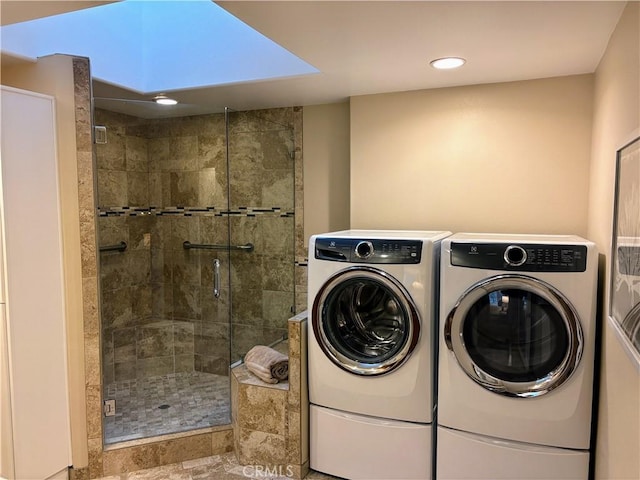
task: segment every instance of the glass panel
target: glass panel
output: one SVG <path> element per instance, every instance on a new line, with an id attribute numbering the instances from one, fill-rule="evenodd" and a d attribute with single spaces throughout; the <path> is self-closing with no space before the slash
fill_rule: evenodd
<path id="1" fill-rule="evenodd" d="M 346 280 L 338 285 L 328 294 L 322 309 L 322 328 L 330 344 L 340 353 L 356 362 L 369 363 L 380 363 L 392 358 L 398 354 L 410 339 L 411 318 L 403 300 L 382 283 L 372 279 L 361 277 Z"/>
<path id="2" fill-rule="evenodd" d="M 501 380 L 512 382 L 528 382 L 543 378 L 561 363 L 569 347 L 569 340 L 567 330 L 561 315 L 543 298 L 530 292 L 514 289 L 508 290 L 493 290 L 477 301 L 465 316 L 463 327 L 464 345 L 475 364 L 487 373 Z"/>
<path id="3" fill-rule="evenodd" d="M 197 244 L 228 244 L 227 179 L 224 114 L 206 115 L 181 118 L 147 119 L 96 109 L 95 123 L 107 126 L 107 144 L 96 146 L 98 192 L 101 296 L 103 400 L 115 400 L 115 415 L 104 418 L 105 444 L 230 423 L 229 365 L 230 361 L 229 294 L 229 250 L 185 249 L 183 243 L 187 241 Z M 220 278 L 220 297 L 213 297 L 214 278 Z M 123 251 L 102 249 L 126 241 L 127 247 Z M 219 275 L 213 275 L 215 259 L 220 261 Z"/>
<path id="4" fill-rule="evenodd" d="M 231 246 L 253 244 L 254 250 L 231 250 L 231 302 L 232 342 L 231 359 L 232 363 L 243 358 L 247 351 L 255 345 L 273 345 L 287 337 L 287 322 L 294 311 L 295 299 L 294 276 L 295 260 L 294 183 L 295 179 L 294 156 L 293 110 L 287 108 L 244 112 L 227 111 L 228 127 L 230 240 Z"/>

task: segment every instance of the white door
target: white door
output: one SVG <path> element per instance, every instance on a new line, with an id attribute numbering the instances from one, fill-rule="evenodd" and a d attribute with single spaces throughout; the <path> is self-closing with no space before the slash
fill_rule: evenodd
<path id="1" fill-rule="evenodd" d="M 2 438 L 2 444 L 13 442 L 13 471 L 6 474 L 17 479 L 45 479 L 65 469 L 70 465 L 70 425 L 67 380 L 67 368 L 61 235 L 57 164 L 54 98 L 2 86 L 1 109 L 1 171 L 3 227 L 4 232 L 6 321 L 10 406 L 2 405 L 2 409 L 11 408 L 12 439 Z"/>

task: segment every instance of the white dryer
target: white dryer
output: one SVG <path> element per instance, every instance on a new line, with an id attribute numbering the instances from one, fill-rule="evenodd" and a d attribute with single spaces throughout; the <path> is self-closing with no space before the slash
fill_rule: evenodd
<path id="1" fill-rule="evenodd" d="M 430 479 L 432 475 L 432 451 L 434 394 L 437 288 L 439 269 L 440 241 L 451 233 L 424 231 L 377 231 L 352 230 L 312 236 L 309 246 L 308 287 L 310 325 L 308 343 L 308 368 L 310 411 L 310 465 L 312 469 L 350 479 Z"/>
<path id="2" fill-rule="evenodd" d="M 456 234 L 442 241 L 438 390 L 437 472 L 438 479 L 525 479 L 548 480 L 584 479 L 588 477 L 595 353 L 597 262 L 597 252 L 593 243 L 576 236 L 548 236 L 481 234 Z"/>

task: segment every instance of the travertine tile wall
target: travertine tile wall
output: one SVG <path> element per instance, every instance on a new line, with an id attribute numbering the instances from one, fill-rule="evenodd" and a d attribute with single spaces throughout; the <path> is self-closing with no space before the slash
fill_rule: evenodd
<path id="1" fill-rule="evenodd" d="M 276 384 L 267 384 L 256 377 L 243 365 L 234 368 L 232 376 L 232 416 L 234 428 L 234 449 L 239 463 L 243 465 L 258 465 L 292 478 L 302 479 L 309 470 L 308 392 L 306 372 L 307 344 L 306 340 L 307 314 L 304 312 L 289 319 L 288 330 L 289 380 Z"/>

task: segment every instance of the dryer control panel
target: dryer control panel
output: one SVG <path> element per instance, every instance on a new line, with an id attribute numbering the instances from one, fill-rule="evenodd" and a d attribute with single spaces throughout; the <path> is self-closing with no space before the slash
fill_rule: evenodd
<path id="1" fill-rule="evenodd" d="M 451 265 L 492 270 L 522 271 L 537 272 L 582 272 L 586 271 L 587 247 L 583 245 L 533 244 L 519 244 L 451 242 Z"/>
<path id="2" fill-rule="evenodd" d="M 373 264 L 417 264 L 421 262 L 422 240 L 397 240 L 342 238 L 321 237 L 316 239 L 315 246 L 315 258 L 323 260 Z"/>

